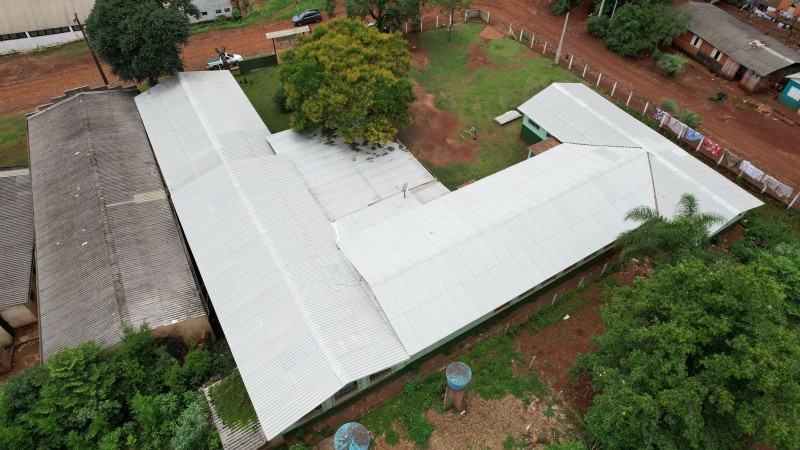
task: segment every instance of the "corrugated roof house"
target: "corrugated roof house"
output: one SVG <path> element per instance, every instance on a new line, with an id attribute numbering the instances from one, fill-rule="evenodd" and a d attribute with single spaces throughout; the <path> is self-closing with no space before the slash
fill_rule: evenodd
<path id="1" fill-rule="evenodd" d="M 173 334 L 196 339 L 211 331 L 172 210 L 149 144 L 130 91 L 107 91 L 74 96 L 30 117 L 27 121 L 34 211 L 40 330 L 43 361 L 62 348 L 94 340 L 105 348 L 119 343 L 124 326 L 138 327 L 146 321 L 156 335 Z"/>
<path id="2" fill-rule="evenodd" d="M 753 92 L 768 87 L 772 84 L 783 82 L 782 77 L 800 68 L 800 53 L 757 30 L 733 16 L 711 4 L 690 1 L 681 7 L 691 12 L 693 19 L 687 31 L 674 40 L 674 44 L 728 79 L 741 79 L 740 84 L 746 91 Z"/>
<path id="3" fill-rule="evenodd" d="M 761 202 L 582 84 L 553 84 L 518 109 L 565 144 L 423 205 L 418 205 L 353 232 L 346 221 L 339 231 L 341 249 L 365 281 L 412 358 L 425 353 L 493 315 L 495 310 L 536 290 L 563 273 L 609 248 L 620 233 L 637 225 L 624 219 L 630 209 L 643 205 L 659 208 L 662 215 L 672 217 L 682 193 L 694 193 L 703 211 L 721 214 L 728 225 Z"/>
<path id="4" fill-rule="evenodd" d="M 135 98 L 187 240 L 267 439 L 274 438 L 324 402 L 344 396 L 353 390 L 359 380 L 408 359 L 408 354 L 337 247 L 331 226 L 322 210 L 289 156 L 274 154 L 266 139 L 271 135 L 229 72 L 182 72 Z"/>
<path id="5" fill-rule="evenodd" d="M 29 169 L 25 168 L 0 169 L 0 227 L 3 231 L 0 235 L 0 317 L 11 328 L 17 328 L 36 321 L 36 311 L 30 296 L 34 240 L 33 225 L 33 210 L 32 206 Z M 8 330 L 0 326 L 0 346 L 10 345 L 12 337 Z"/>

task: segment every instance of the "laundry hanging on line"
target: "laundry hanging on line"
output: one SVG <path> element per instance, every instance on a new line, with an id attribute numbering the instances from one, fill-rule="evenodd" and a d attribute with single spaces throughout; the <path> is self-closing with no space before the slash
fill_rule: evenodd
<path id="1" fill-rule="evenodd" d="M 742 158 L 727 150 L 726 150 L 724 154 L 724 161 L 726 165 L 730 167 L 734 167 L 738 165 L 742 160 Z"/>
<path id="2" fill-rule="evenodd" d="M 771 190 L 780 197 L 789 198 L 793 192 L 793 189 L 769 175 L 765 175 L 761 181 L 765 184 L 767 188 Z"/>
<path id="3" fill-rule="evenodd" d="M 684 130 L 687 126 L 678 120 L 673 117 L 669 117 L 671 118 L 666 122 L 668 128 L 672 131 L 679 136 L 683 133 Z"/>
<path id="4" fill-rule="evenodd" d="M 704 135 L 698 132 L 690 127 L 688 127 L 685 132 L 684 137 L 689 141 L 698 141 L 704 138 Z"/>
<path id="5" fill-rule="evenodd" d="M 715 142 L 707 137 L 706 136 L 701 145 L 701 149 L 702 148 L 708 151 L 715 157 L 720 157 L 724 151 L 724 148 L 719 144 Z"/>
<path id="6" fill-rule="evenodd" d="M 665 111 L 659 108 L 655 108 L 655 110 L 652 116 L 654 120 L 658 121 L 660 126 L 662 122 L 663 119 L 665 122 L 669 120 L 671 116 Z"/>
<path id="7" fill-rule="evenodd" d="M 757 181 L 761 180 L 765 174 L 764 172 L 753 165 L 747 160 L 743 160 L 739 167 L 745 175 L 746 174 L 751 178 Z"/>

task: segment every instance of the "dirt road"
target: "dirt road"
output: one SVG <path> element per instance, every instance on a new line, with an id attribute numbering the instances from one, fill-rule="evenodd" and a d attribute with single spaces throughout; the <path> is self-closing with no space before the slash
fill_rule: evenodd
<path id="1" fill-rule="evenodd" d="M 800 126 L 793 126 L 781 121 L 777 114 L 763 114 L 754 107 L 756 101 L 777 108 L 774 92 L 746 97 L 736 84 L 720 79 L 698 64 L 690 65 L 686 77 L 668 78 L 657 73 L 649 59 L 635 60 L 621 57 L 608 51 L 601 41 L 590 36 L 583 24 L 591 9 L 591 3 L 584 1 L 572 10 L 563 53 L 572 54 L 635 91 L 656 101 L 666 98 L 676 99 L 681 106 L 690 108 L 703 116 L 704 122 L 699 129 L 786 183 L 800 187 Z M 67 89 L 83 85 L 95 86 L 101 84 L 89 54 L 85 53 L 65 59 L 57 53 L 41 57 L 20 55 L 0 57 L 0 114 L 29 111 Z M 226 46 L 228 50 L 249 57 L 272 52 L 271 45 L 265 38 L 264 32 L 292 27 L 288 20 L 269 24 L 260 24 L 233 30 L 217 30 L 191 37 L 183 55 L 187 70 L 204 70 L 204 59 L 214 54 L 214 48 Z M 502 1 L 476 0 L 474 6 L 534 32 L 538 38 L 555 43 L 563 25 L 563 17 L 554 17 L 549 12 L 549 0 L 506 0 Z M 719 91 L 727 92 L 731 100 L 725 105 L 716 105 L 707 99 Z M 343 15 L 341 4 L 337 15 Z M 742 103 L 743 98 L 753 103 Z"/>

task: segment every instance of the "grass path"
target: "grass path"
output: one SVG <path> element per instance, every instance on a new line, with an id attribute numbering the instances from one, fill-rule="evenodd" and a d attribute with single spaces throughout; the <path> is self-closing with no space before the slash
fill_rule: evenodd
<path id="1" fill-rule="evenodd" d="M 5 167 L 22 165 L 26 165 L 28 161 L 26 134 L 26 120 L 24 114 L 0 115 L 0 167 Z"/>

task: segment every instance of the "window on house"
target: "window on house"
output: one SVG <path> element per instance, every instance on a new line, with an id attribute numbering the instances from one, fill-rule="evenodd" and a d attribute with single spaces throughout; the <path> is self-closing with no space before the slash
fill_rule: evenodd
<path id="1" fill-rule="evenodd" d="M 9 33 L 11 34 L 6 34 L 0 35 L 0 41 L 4 41 L 11 40 L 26 38 L 28 36 L 24 33 Z"/>
<path id="2" fill-rule="evenodd" d="M 795 87 L 790 87 L 790 88 L 786 95 L 792 99 L 800 101 L 800 89 L 799 89 Z"/>
<path id="3" fill-rule="evenodd" d="M 355 381 L 346 385 L 336 393 L 335 393 L 333 398 L 337 400 L 354 391 L 357 389 L 357 382 Z"/>
<path id="4" fill-rule="evenodd" d="M 370 375 L 369 378 L 370 382 L 374 381 L 390 374 L 392 369 L 388 368 L 376 373 Z"/>
<path id="5" fill-rule="evenodd" d="M 225 13 L 226 12 L 230 12 L 232 10 L 229 8 L 224 8 Z"/>
<path id="6" fill-rule="evenodd" d="M 208 12 L 207 11 L 204 11 L 200 14 L 204 16 L 208 15 Z"/>
<path id="7" fill-rule="evenodd" d="M 71 27 L 73 31 L 80 31 L 82 29 L 82 25 L 75 25 Z"/>
<path id="8" fill-rule="evenodd" d="M 694 36 L 691 41 L 691 45 L 699 49 L 703 41 L 699 36 Z"/>
<path id="9" fill-rule="evenodd" d="M 219 10 L 219 9 L 215 11 L 217 13 L 215 14 L 219 14 L 223 11 L 221 10 Z"/>
<path id="10" fill-rule="evenodd" d="M 720 61 L 722 57 L 722 53 L 720 50 L 716 49 L 714 49 L 711 53 L 711 57 L 718 61 Z"/>

